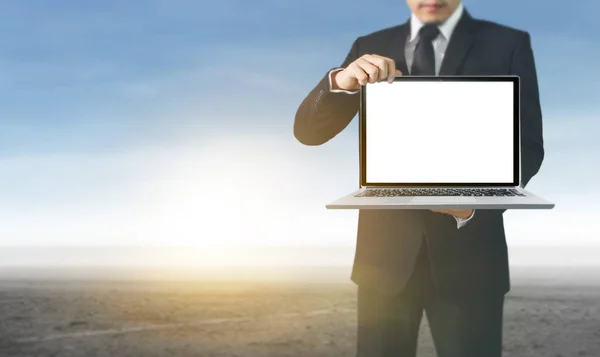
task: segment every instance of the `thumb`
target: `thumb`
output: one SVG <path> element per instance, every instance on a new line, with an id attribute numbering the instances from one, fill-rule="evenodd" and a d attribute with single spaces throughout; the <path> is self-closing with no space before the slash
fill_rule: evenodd
<path id="1" fill-rule="evenodd" d="M 402 74 L 403 73 L 399 70 L 396 70 L 395 76 L 396 75 L 397 76 L 401 76 Z"/>

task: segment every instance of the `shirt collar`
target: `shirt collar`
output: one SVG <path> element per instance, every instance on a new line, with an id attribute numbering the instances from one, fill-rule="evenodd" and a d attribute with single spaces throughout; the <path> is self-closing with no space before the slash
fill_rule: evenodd
<path id="1" fill-rule="evenodd" d="M 463 13 L 464 9 L 462 2 L 460 2 L 455 10 L 451 16 L 443 23 L 438 26 L 440 31 L 442 35 L 447 40 L 449 40 L 452 33 Z M 411 16 L 411 36 L 409 42 L 415 40 L 418 35 L 419 31 L 424 25 L 424 23 L 416 17 L 413 12 Z"/>

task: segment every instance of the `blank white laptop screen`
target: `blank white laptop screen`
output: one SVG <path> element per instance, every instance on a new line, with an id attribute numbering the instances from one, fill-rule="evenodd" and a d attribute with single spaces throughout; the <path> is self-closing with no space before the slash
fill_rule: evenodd
<path id="1" fill-rule="evenodd" d="M 464 183 L 511 183 L 515 181 L 514 128 L 515 123 L 514 94 L 515 87 L 512 81 L 407 81 L 385 82 L 366 85 L 364 97 L 365 165 L 366 183 L 404 183 L 408 184 L 425 183 L 441 184 Z"/>

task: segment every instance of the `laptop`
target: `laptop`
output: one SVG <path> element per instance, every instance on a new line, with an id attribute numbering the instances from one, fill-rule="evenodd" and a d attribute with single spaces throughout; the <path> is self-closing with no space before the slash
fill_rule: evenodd
<path id="1" fill-rule="evenodd" d="M 362 86 L 360 91 L 359 138 L 360 185 L 358 190 L 326 205 L 327 209 L 552 209 L 554 204 L 521 188 L 520 141 L 520 80 L 518 76 L 400 76 L 392 83 L 382 82 Z"/>

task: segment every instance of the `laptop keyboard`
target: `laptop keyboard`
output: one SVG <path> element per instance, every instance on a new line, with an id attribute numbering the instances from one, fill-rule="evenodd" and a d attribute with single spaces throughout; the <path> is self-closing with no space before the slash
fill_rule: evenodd
<path id="1" fill-rule="evenodd" d="M 525 196 L 514 189 L 508 188 L 454 188 L 405 188 L 401 189 L 395 188 L 371 188 L 357 194 L 355 197 L 391 197 L 414 196 L 467 196 L 490 197 Z"/>

